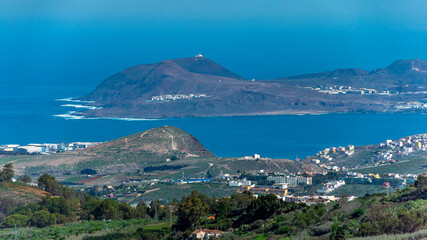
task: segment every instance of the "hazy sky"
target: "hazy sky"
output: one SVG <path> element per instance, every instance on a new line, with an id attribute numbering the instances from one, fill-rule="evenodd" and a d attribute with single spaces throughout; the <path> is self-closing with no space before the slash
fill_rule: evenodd
<path id="1" fill-rule="evenodd" d="M 330 1 L 326 0 L 279 0 L 275 1 L 243 0 L 239 1 L 227 0 L 160 0 L 146 1 L 106 0 L 34 1 L 2 0 L 0 5 L 0 83 L 61 83 L 96 85 L 110 75 L 132 65 L 156 62 L 166 59 L 193 56 L 200 53 L 246 78 L 276 78 L 291 75 L 349 67 L 359 67 L 368 70 L 385 66 L 398 59 L 420 58 L 427 60 L 427 1 L 359 0 L 355 1 L 345 0 Z"/>

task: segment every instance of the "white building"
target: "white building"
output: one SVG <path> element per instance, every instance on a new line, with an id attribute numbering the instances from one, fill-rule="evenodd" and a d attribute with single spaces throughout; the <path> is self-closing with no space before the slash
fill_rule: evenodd
<path id="1" fill-rule="evenodd" d="M 404 147 L 404 153 L 407 154 L 414 152 L 413 151 L 412 147 Z"/>
<path id="2" fill-rule="evenodd" d="M 242 179 L 242 180 L 233 181 L 229 181 L 229 186 L 234 187 L 247 186 L 251 186 L 251 181 L 246 179 Z"/>
<path id="3" fill-rule="evenodd" d="M 20 151 L 24 151 L 26 153 L 30 154 L 41 153 L 43 151 L 43 147 L 35 146 L 22 146 L 18 147 L 19 152 Z"/>
<path id="4" fill-rule="evenodd" d="M 322 188 L 317 190 L 318 193 L 328 193 L 332 192 L 339 187 L 345 185 L 345 181 L 341 180 L 337 180 L 339 181 L 331 181 L 324 184 Z"/>
<path id="5" fill-rule="evenodd" d="M 286 184 L 291 187 L 297 186 L 300 185 L 311 185 L 312 183 L 312 177 L 294 176 L 296 177 L 290 176 L 268 176 L 267 179 L 269 181 L 273 181 L 277 184 Z"/>

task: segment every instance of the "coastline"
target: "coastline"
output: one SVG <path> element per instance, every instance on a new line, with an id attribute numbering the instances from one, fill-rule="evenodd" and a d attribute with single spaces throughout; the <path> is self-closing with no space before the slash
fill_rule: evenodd
<path id="1" fill-rule="evenodd" d="M 89 114 L 85 111 L 81 112 L 75 111 L 69 111 L 64 114 L 56 114 L 52 116 L 69 120 L 99 120 L 106 119 L 104 120 L 138 121 L 154 121 L 172 119 L 202 118 L 229 117 L 244 117 L 267 116 L 301 116 L 310 115 L 317 116 L 315 115 L 338 114 L 350 114 L 348 113 L 357 114 L 416 114 L 427 115 L 427 113 L 423 112 L 417 112 L 413 111 L 409 112 L 403 111 L 275 111 L 267 112 L 245 113 L 228 114 L 208 115 L 197 115 L 175 116 L 160 117 L 156 118 L 146 117 L 139 117 L 131 115 L 127 116 L 119 115 L 110 115 L 101 116 L 97 114 Z"/>

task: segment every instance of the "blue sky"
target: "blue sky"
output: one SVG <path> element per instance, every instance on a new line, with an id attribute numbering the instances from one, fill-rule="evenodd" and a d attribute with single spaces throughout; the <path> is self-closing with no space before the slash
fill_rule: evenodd
<path id="1" fill-rule="evenodd" d="M 108 0 L 92 1 L 0 1 L 0 80 L 0 84 L 13 83 L 47 83 L 96 85 L 110 75 L 132 65 L 156 62 L 166 59 L 192 56 L 200 53 L 246 78 L 265 79 L 349 67 L 359 67 L 368 70 L 385 66 L 398 59 L 420 58 L 427 60 L 427 1 L 399 1 L 305 0 L 258 1 L 252 0 L 218 0 L 210 1 L 194 0 L 112 1 Z"/>

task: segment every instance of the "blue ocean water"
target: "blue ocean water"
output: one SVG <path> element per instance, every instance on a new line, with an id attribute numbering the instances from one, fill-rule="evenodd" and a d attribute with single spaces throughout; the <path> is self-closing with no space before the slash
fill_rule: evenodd
<path id="1" fill-rule="evenodd" d="M 296 159 L 311 155 L 327 147 L 353 145 L 373 144 L 414 134 L 427 132 L 427 115 L 417 114 L 359 114 L 355 113 L 345 114 L 256 116 L 220 117 L 170 119 L 143 121 L 133 121 L 98 119 L 91 119 L 71 120 L 53 116 L 65 113 L 73 109 L 61 106 L 64 102 L 55 101 L 55 99 L 84 95 L 93 89 L 93 86 L 42 85 L 28 85 L 24 86 L 2 85 L 0 89 L 0 144 L 16 143 L 21 144 L 63 141 L 106 141 L 159 126 L 170 125 L 179 127 L 196 137 L 210 150 L 215 154 L 222 157 L 229 157 L 249 155 L 257 153 L 267 157 Z"/>

